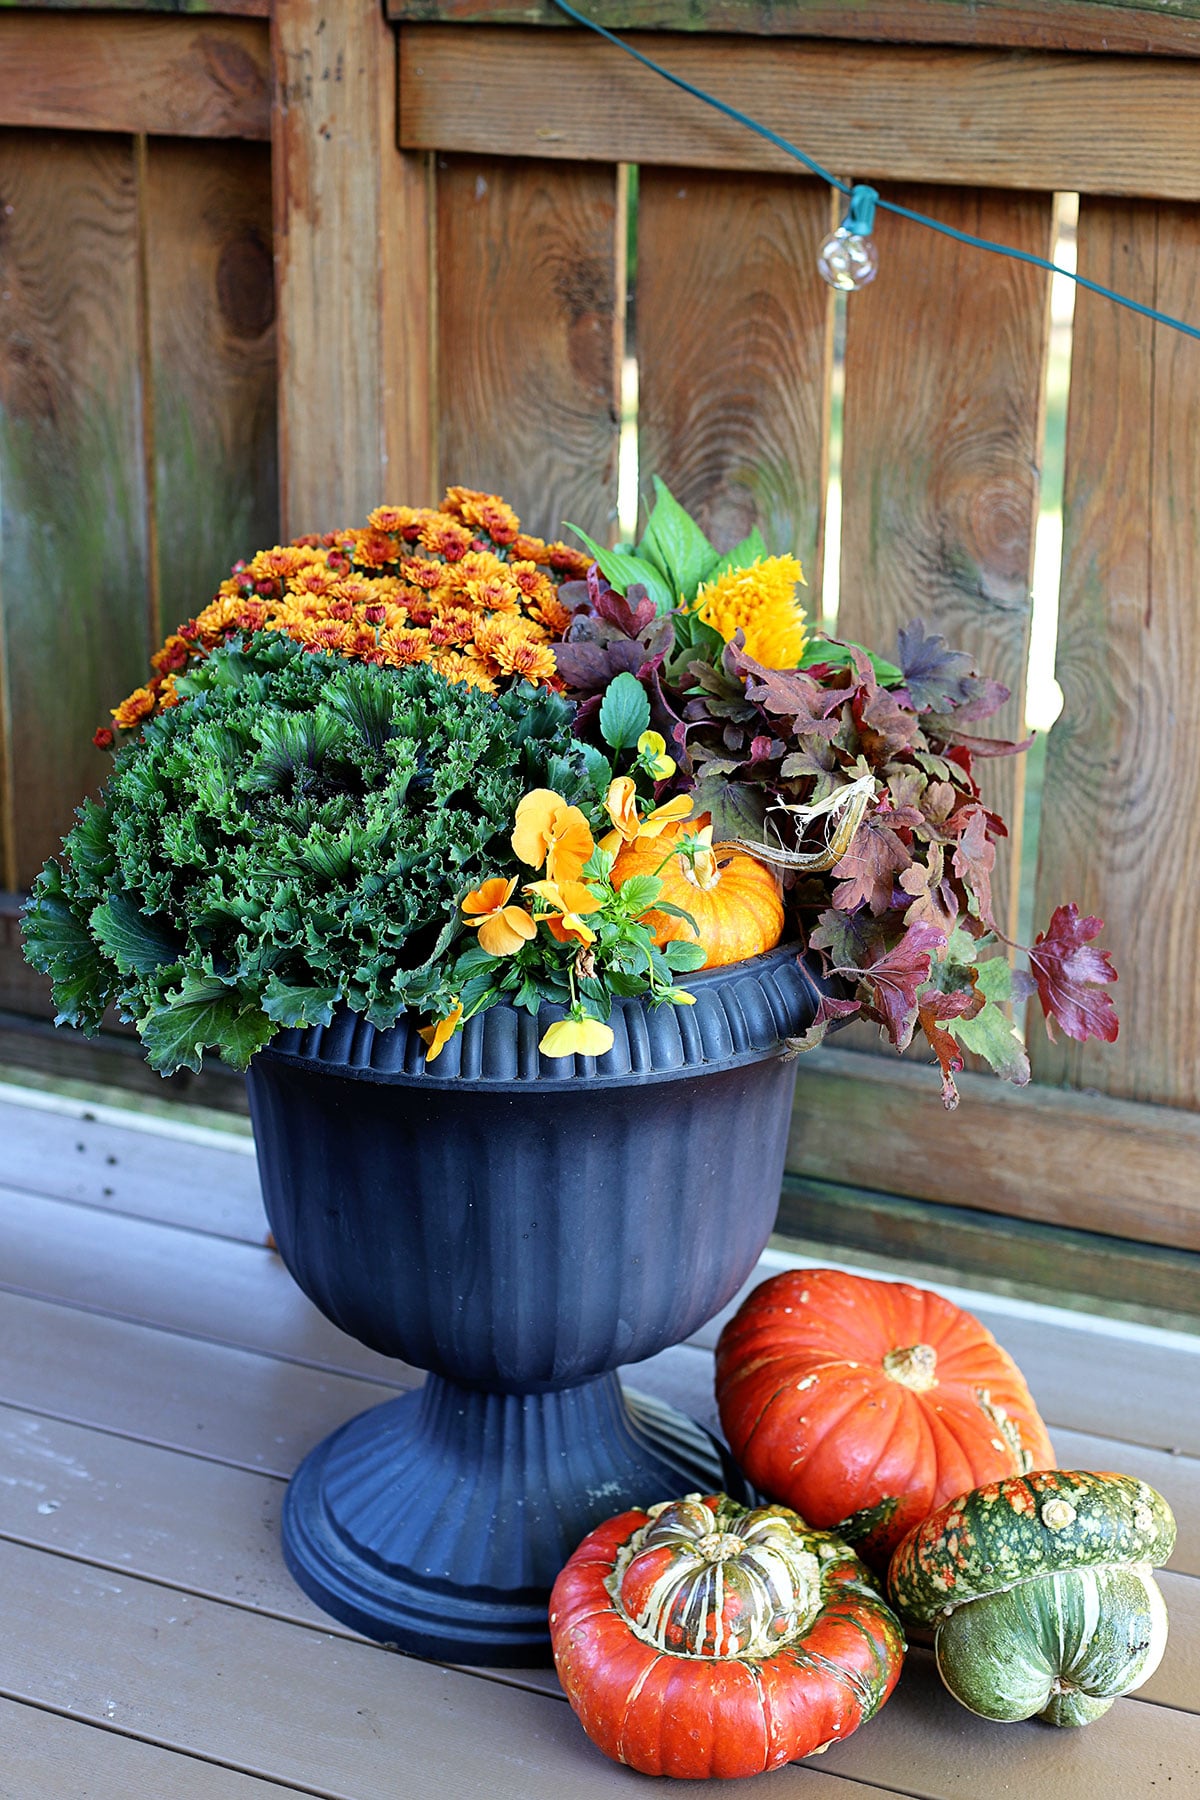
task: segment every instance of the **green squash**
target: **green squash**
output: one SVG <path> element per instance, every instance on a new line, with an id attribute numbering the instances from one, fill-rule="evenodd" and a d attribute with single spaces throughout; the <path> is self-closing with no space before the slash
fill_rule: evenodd
<path id="1" fill-rule="evenodd" d="M 948 1503 L 908 1534 L 896 1550 L 889 1571 L 889 1597 L 904 1619 L 936 1627 L 935 1650 L 941 1679 L 962 1705 L 987 1718 L 1011 1722 L 1038 1715 L 1055 1726 L 1083 1725 L 1102 1715 L 1117 1697 L 1143 1684 L 1159 1665 L 1167 1637 L 1166 1605 L 1150 1570 L 1168 1560 L 1175 1542 L 1175 1522 L 1165 1499 L 1143 1481 L 1118 1474 L 1052 1470 L 995 1482 Z"/>

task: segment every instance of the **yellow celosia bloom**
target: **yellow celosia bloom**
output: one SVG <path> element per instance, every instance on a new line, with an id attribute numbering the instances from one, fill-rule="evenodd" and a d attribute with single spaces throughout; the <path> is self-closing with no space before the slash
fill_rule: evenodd
<path id="1" fill-rule="evenodd" d="M 420 1028 L 419 1035 L 426 1045 L 426 1062 L 430 1063 L 435 1060 L 458 1028 L 463 1016 L 462 1004 L 457 1004 L 447 1016 L 428 1027 Z"/>
<path id="2" fill-rule="evenodd" d="M 584 814 L 551 790 L 537 789 L 524 796 L 518 805 L 511 841 L 514 852 L 521 861 L 534 868 L 545 866 L 547 879 L 556 882 L 578 881 L 594 849 L 594 841 Z"/>
<path id="3" fill-rule="evenodd" d="M 746 653 L 764 666 L 783 669 L 797 666 L 806 643 L 805 613 L 795 599 L 795 586 L 804 580 L 799 561 L 789 555 L 758 559 L 748 568 L 728 571 L 698 591 L 695 610 L 702 621 L 717 631 L 728 643 L 739 629 L 744 633 Z"/>
<path id="4" fill-rule="evenodd" d="M 513 954 L 536 936 L 537 930 L 534 920 L 525 909 L 508 904 L 518 879 L 514 876 L 507 883 L 500 877 L 486 880 L 479 889 L 468 894 L 462 903 L 461 909 L 469 925 L 478 929 L 480 945 L 489 956 L 500 957 Z"/>
<path id="5" fill-rule="evenodd" d="M 611 1049 L 614 1041 L 614 1034 L 610 1026 L 594 1018 L 579 1019 L 569 1018 L 552 1023 L 540 1040 L 539 1050 L 548 1057 L 560 1057 L 574 1054 L 599 1056 Z"/>

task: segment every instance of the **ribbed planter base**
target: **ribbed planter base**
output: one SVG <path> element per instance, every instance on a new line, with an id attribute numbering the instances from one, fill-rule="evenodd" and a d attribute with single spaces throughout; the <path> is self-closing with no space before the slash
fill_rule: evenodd
<path id="1" fill-rule="evenodd" d="M 469 1663 L 524 1667 L 550 1660 L 546 1605 L 556 1575 L 584 1534 L 614 1513 L 693 1491 L 738 1490 L 739 1479 L 715 1440 L 692 1420 L 659 1402 L 623 1389 L 612 1373 L 578 1386 L 535 1396 L 469 1390 L 432 1375 L 422 1389 L 370 1410 L 324 1440 L 307 1458 L 290 1483 L 283 1515 L 283 1546 L 289 1569 L 302 1588 L 326 1611 L 360 1632 L 415 1654 Z"/>

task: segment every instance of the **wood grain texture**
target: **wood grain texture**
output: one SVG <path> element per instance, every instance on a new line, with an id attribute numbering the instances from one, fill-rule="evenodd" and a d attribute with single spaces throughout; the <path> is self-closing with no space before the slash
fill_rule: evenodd
<path id="1" fill-rule="evenodd" d="M 936 1077 L 930 1067 L 842 1050 L 821 1050 L 802 1060 L 787 1165 L 796 1174 L 870 1187 L 886 1179 L 889 1191 L 1185 1249 L 1200 1250 L 1200 1199 L 1195 1176 L 1200 1163 L 1200 1120 L 1190 1113 L 1035 1085 L 1019 1091 L 987 1074 L 960 1078 L 961 1105 L 947 1116 L 938 1103 Z"/>
<path id="2" fill-rule="evenodd" d="M 73 12 L 154 13 L 223 16 L 269 17 L 271 0 L 5 0 L 5 4 L 16 12 L 48 10 Z"/>
<path id="3" fill-rule="evenodd" d="M 5 73 L 0 95 L 0 125 L 207 137 L 265 139 L 269 136 L 270 92 L 267 29 L 255 20 L 229 21 L 114 16 L 74 18 L 60 14 L 17 13 L 0 9 L 0 65 Z"/>
<path id="4" fill-rule="evenodd" d="M 597 23 L 615 31 L 639 30 L 742 33 L 769 36 L 798 36 L 1096 51 L 1112 54 L 1200 55 L 1200 7 L 1195 0 L 1169 0 L 1153 7 L 1140 0 L 924 0 L 918 9 L 908 0 L 591 0 L 585 11 Z M 569 27 L 571 22 L 550 0 L 386 0 L 389 17 L 402 22 L 483 23 Z"/>
<path id="5" fill-rule="evenodd" d="M 825 428 L 832 357 L 833 294 L 815 273 L 816 252 L 833 219 L 828 190 L 822 184 L 781 178 L 647 168 L 640 173 L 638 204 L 637 318 L 639 463 L 645 500 L 652 500 L 649 476 L 658 473 L 724 552 L 757 524 L 772 551 L 797 554 L 809 583 L 808 612 L 819 610 L 827 451 Z"/>
<path id="6" fill-rule="evenodd" d="M 1107 922 L 1102 940 L 1123 977 L 1114 995 L 1122 1030 L 1116 1045 L 1048 1044 L 1040 1025 L 1030 1033 L 1035 1072 L 1043 1080 L 1192 1109 L 1200 1107 L 1200 986 L 1196 977 L 1194 892 L 1200 877 L 1200 768 L 1196 754 L 1200 660 L 1200 544 L 1195 523 L 1200 512 L 1200 344 L 1080 292 L 1076 307 L 1064 498 L 1064 549 L 1056 671 L 1066 703 L 1049 741 L 1035 917 L 1044 929 L 1055 906 L 1072 899 Z M 1200 222 L 1193 208 L 1083 202 L 1079 227 L 1080 271 L 1178 316 L 1200 316 Z"/>
<path id="7" fill-rule="evenodd" d="M 9 715 L 12 841 L 7 853 L 7 887 L 27 885 L 68 826 L 77 803 L 101 778 L 108 764 L 89 739 L 110 708 L 145 675 L 149 589 L 139 356 L 138 221 L 132 148 L 128 140 L 71 133 L 0 133 L 0 606 Z"/>
<path id="8" fill-rule="evenodd" d="M 789 138 L 831 170 L 888 184 L 909 180 L 1024 190 L 1124 193 L 1188 199 L 1200 198 L 1200 109 L 1194 105 L 1193 74 L 1187 62 L 912 48 L 649 34 L 638 46 L 676 73 Z M 402 32 L 400 49 L 401 141 L 408 148 L 796 173 L 796 161 L 757 135 L 666 82 L 602 40 L 575 32 L 531 33 L 506 27 L 412 25 Z"/>
<path id="9" fill-rule="evenodd" d="M 622 349 L 624 213 L 616 168 L 563 167 L 559 164 L 444 158 L 438 164 L 437 280 L 439 347 L 439 457 L 442 479 L 502 494 L 513 504 L 526 530 L 559 539 L 569 519 L 604 541 L 611 541 L 615 527 L 620 358 Z"/>
<path id="10" fill-rule="evenodd" d="M 278 541 L 275 312 L 269 150 L 264 146 L 154 140 L 147 151 L 143 208 L 151 381 L 154 500 L 160 617 L 167 632 L 205 606 L 233 561 Z"/>
<path id="11" fill-rule="evenodd" d="M 0 1699 L 0 1730 L 5 1748 L 5 1766 L 0 1778 L 1 1800 L 62 1800 L 68 1795 L 131 1800 L 259 1800 L 290 1800 L 296 1790 L 235 1773 L 204 1761 L 152 1746 L 114 1731 L 50 1713 L 39 1706 Z"/>
<path id="12" fill-rule="evenodd" d="M 892 655 L 898 630 L 917 616 L 975 658 L 978 669 L 1009 687 L 1012 696 L 999 713 L 977 727 L 981 736 L 1022 736 L 1048 325 L 1049 279 L 1035 267 L 1004 260 L 882 215 L 876 223 L 882 276 L 848 303 L 846 336 L 839 633 Z M 946 219 L 959 229 L 1049 257 L 1052 225 L 1052 197 L 918 188 L 890 190 L 899 203 Z M 976 765 L 984 800 L 1007 821 L 1011 836 L 998 850 L 994 895 L 997 921 L 1015 936 L 1024 759 L 1006 758 Z"/>
<path id="13" fill-rule="evenodd" d="M 428 186 L 423 161 L 405 162 L 396 148 L 395 39 L 375 0 L 280 0 L 273 10 L 272 35 L 277 101 L 272 117 L 279 310 L 281 502 L 282 529 L 287 536 L 359 522 L 390 492 L 406 501 L 431 499 L 429 320 L 431 271 Z"/>
<path id="14" fill-rule="evenodd" d="M 1102 1305 L 1111 1318 L 1152 1319 L 1171 1328 L 1200 1330 L 1200 1254 L 1008 1216 L 999 1229 L 995 1217 L 974 1207 L 898 1197 L 894 1194 L 791 1175 L 785 1178 L 775 1236 L 784 1250 L 809 1259 L 831 1255 L 876 1269 L 895 1269 L 916 1282 L 951 1280 L 1087 1313 Z"/>

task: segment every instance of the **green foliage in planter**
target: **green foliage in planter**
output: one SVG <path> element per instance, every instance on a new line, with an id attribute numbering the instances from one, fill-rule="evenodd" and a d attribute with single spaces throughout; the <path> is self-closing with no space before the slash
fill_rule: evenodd
<path id="1" fill-rule="evenodd" d="M 608 765 L 571 736 L 572 705 L 551 692 L 511 692 L 495 698 L 444 679 L 425 666 L 393 671 L 307 651 L 281 635 L 260 634 L 215 653 L 179 684 L 186 702 L 154 717 L 119 754 L 100 802 L 86 802 L 61 854 L 39 876 L 25 919 L 26 956 L 52 980 L 59 1019 L 94 1034 L 109 1003 L 136 1022 L 152 1066 L 166 1075 L 183 1066 L 198 1070 L 206 1047 L 240 1069 L 280 1028 L 327 1022 L 340 1001 L 383 1028 L 436 992 L 462 926 L 457 901 L 508 858 L 514 808 L 525 791 L 541 785 L 592 808 L 607 783 Z"/>

